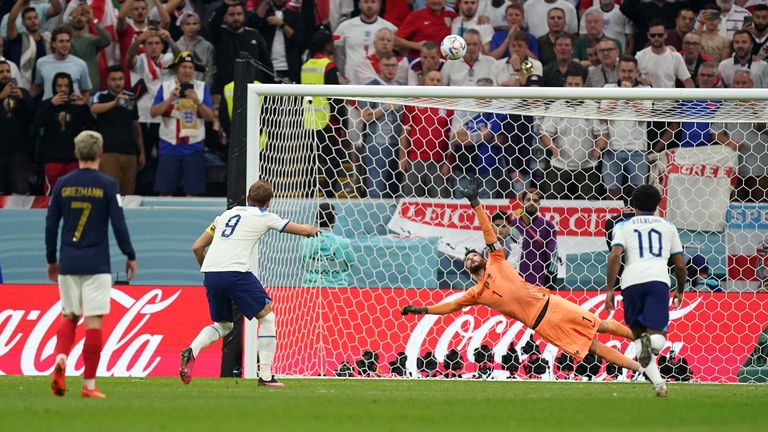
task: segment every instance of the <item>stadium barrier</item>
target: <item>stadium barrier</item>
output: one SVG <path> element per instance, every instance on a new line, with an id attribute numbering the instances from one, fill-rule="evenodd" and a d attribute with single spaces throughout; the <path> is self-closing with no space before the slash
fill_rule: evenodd
<path id="1" fill-rule="evenodd" d="M 401 317 L 398 310 L 405 304 L 438 302 L 460 295 L 461 291 L 387 288 L 348 288 L 320 289 L 282 287 L 270 289 L 278 321 L 278 350 L 274 368 L 279 375 L 328 376 L 345 360 L 354 364 L 355 359 L 348 356 L 351 347 L 361 347 L 380 354 L 378 373 L 387 377 L 390 371 L 386 364 L 400 352 L 408 354 L 407 370 L 417 375 L 417 358 L 431 351 L 440 363 L 450 349 L 457 348 L 465 361 L 464 374 L 470 374 L 477 369 L 473 361 L 474 350 L 484 343 L 491 347 L 497 366 L 511 342 L 520 351 L 529 338 L 530 330 L 483 307 L 468 308 L 463 313 L 446 316 Z M 204 289 L 197 287 L 167 286 L 118 286 L 112 290 L 112 311 L 104 320 L 106 334 L 104 347 L 98 376 L 177 376 L 179 353 L 209 321 Z M 671 313 L 668 342 L 662 354 L 674 351 L 688 360 L 694 380 L 704 382 L 736 382 L 740 368 L 755 350 L 757 340 L 768 323 L 768 293 L 686 293 L 684 307 Z M 60 312 L 57 287 L 53 285 L 0 285 L 0 374 L 19 375 L 48 375 L 54 367 L 53 345 Z M 602 318 L 622 319 L 621 310 L 612 315 L 603 309 L 604 295 L 600 293 L 561 291 L 560 295 L 594 312 Z M 219 376 L 219 344 L 202 352 L 195 365 L 195 377 Z M 79 375 L 83 372 L 82 354 L 83 336 L 80 329 L 68 368 L 68 374 Z M 630 356 L 634 353 L 631 343 L 600 337 L 604 341 Z M 541 343 L 542 356 L 552 364 L 559 351 L 551 344 Z M 595 379 L 607 379 L 604 369 Z M 497 377 L 505 377 L 504 371 L 496 370 Z M 754 378 L 766 377 L 759 373 Z"/>

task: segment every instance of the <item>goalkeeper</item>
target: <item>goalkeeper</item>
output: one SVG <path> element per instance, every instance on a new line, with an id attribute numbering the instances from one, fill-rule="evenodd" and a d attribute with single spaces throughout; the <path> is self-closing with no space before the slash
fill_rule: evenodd
<path id="1" fill-rule="evenodd" d="M 548 289 L 525 282 L 512 266 L 505 259 L 503 249 L 498 243 L 489 219 L 478 198 L 479 179 L 475 178 L 466 189 L 461 192 L 469 201 L 477 216 L 490 252 L 487 260 L 477 251 L 468 251 L 464 259 L 465 268 L 478 283 L 459 298 L 450 302 L 426 306 L 404 306 L 401 314 L 430 314 L 441 315 L 453 313 L 467 306 L 479 304 L 486 305 L 506 316 L 521 322 L 533 330 L 545 340 L 557 346 L 568 354 L 580 359 L 591 353 L 621 367 L 638 372 L 646 372 L 639 363 L 628 358 L 618 351 L 605 345 L 594 338 L 596 333 L 606 333 L 632 340 L 632 331 L 615 320 L 602 320 L 590 312 L 560 297 L 550 294 Z M 656 389 L 664 388 L 664 380 L 656 369 L 647 371 L 648 378 L 653 382 Z M 664 396 L 665 392 L 657 391 L 657 395 Z"/>

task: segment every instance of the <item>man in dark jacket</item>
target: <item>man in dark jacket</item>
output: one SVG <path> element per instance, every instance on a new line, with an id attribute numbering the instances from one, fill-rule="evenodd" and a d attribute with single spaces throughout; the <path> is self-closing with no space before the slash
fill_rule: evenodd
<path id="1" fill-rule="evenodd" d="M 0 138 L 0 191 L 0 195 L 13 193 L 18 194 L 29 194 L 29 177 L 31 172 L 30 151 L 30 126 L 34 117 L 34 105 L 28 90 L 19 87 L 15 79 L 11 78 L 11 70 L 10 63 L 0 60 Z"/>
<path id="2" fill-rule="evenodd" d="M 263 37 L 258 30 L 245 26 L 245 8 L 240 2 L 231 3 L 224 2 L 214 13 L 209 24 L 210 39 L 216 48 L 215 53 L 216 75 L 211 93 L 220 97 L 214 96 L 214 104 L 217 105 L 223 92 L 223 87 L 228 83 L 234 80 L 234 72 L 235 60 L 240 57 L 240 52 L 246 52 L 255 60 L 261 63 L 262 67 L 270 71 L 273 71 L 269 50 Z M 273 81 L 271 76 L 257 67 L 255 79 L 263 83 Z"/>
<path id="3" fill-rule="evenodd" d="M 92 128 L 94 120 L 82 94 L 73 92 L 72 76 L 64 72 L 55 73 L 52 83 L 52 89 L 53 97 L 45 100 L 39 105 L 34 125 L 42 130 L 38 144 L 38 157 L 44 165 L 46 181 L 46 194 L 50 194 L 58 179 L 68 173 L 77 169 L 78 165 L 74 150 L 74 138 L 82 131 Z"/>
<path id="4" fill-rule="evenodd" d="M 282 78 L 286 78 L 295 83 L 300 82 L 300 74 L 302 63 L 301 55 L 304 50 L 304 29 L 303 18 L 299 12 L 285 9 L 286 0 L 273 0 L 271 1 L 262 1 L 256 11 L 255 28 L 261 32 L 269 49 L 272 64 L 277 75 Z"/>

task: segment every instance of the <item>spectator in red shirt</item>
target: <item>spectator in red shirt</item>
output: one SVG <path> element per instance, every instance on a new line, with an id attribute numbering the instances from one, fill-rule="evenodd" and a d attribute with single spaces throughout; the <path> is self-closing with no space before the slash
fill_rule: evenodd
<path id="1" fill-rule="evenodd" d="M 406 180 L 401 189 L 404 196 L 411 197 L 448 198 L 448 191 L 445 180 L 451 171 L 447 158 L 451 120 L 453 116 L 453 111 L 439 108 L 427 107 L 418 107 L 410 105 L 405 108 L 403 119 L 403 130 L 400 140 L 400 148 L 399 152 L 400 168 L 406 175 Z M 439 71 L 432 71 L 424 76 L 424 85 L 433 86 L 443 86 L 442 75 Z"/>
<path id="2" fill-rule="evenodd" d="M 386 0 L 386 7 L 384 17 L 386 20 L 399 27 L 406 19 L 411 12 L 410 4 L 413 2 L 410 0 Z"/>
<path id="3" fill-rule="evenodd" d="M 667 34 L 666 43 L 668 46 L 672 46 L 679 51 L 683 49 L 683 39 L 686 34 L 690 33 L 693 29 L 696 16 L 690 8 L 683 8 L 678 10 L 675 22 L 675 28 L 667 30 Z"/>
<path id="4" fill-rule="evenodd" d="M 125 60 L 127 57 L 127 51 L 138 35 L 144 31 L 150 26 L 148 18 L 149 12 L 147 0 L 126 0 L 121 7 L 118 16 L 116 28 L 118 37 L 120 52 L 120 57 L 126 72 L 127 77 L 129 69 L 126 67 Z M 160 19 L 157 27 L 167 30 L 170 23 L 170 17 L 166 9 L 160 0 L 154 0 Z"/>
<path id="5" fill-rule="evenodd" d="M 375 34 L 373 43 L 374 47 L 374 53 L 358 63 L 354 71 L 354 75 L 350 78 L 353 84 L 357 84 L 361 85 L 369 83 L 381 74 L 381 69 L 379 63 L 383 54 L 393 52 L 394 46 L 394 32 L 388 28 L 382 26 Z M 405 58 L 397 56 L 398 66 L 396 72 L 396 79 L 403 83 L 407 82 L 407 78 L 409 63 Z"/>
<path id="6" fill-rule="evenodd" d="M 422 46 L 425 41 L 433 41 L 439 45 L 444 37 L 450 34 L 452 19 L 459 15 L 455 12 L 445 9 L 445 0 L 427 0 L 427 7 L 417 10 L 410 14 L 399 28 L 396 33 L 395 43 L 396 47 L 410 50 L 408 54 L 409 59 L 413 60 L 419 57 Z"/>

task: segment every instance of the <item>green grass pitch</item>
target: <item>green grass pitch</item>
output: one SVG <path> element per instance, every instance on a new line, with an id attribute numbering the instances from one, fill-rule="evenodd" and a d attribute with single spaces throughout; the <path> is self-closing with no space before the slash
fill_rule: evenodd
<path id="1" fill-rule="evenodd" d="M 768 385 L 728 385 L 670 384 L 669 398 L 659 399 L 654 396 L 650 385 L 642 383 L 586 383 L 504 382 L 427 380 L 351 380 L 285 379 L 287 387 L 280 389 L 257 387 L 255 381 L 228 379 L 196 379 L 186 387 L 177 379 L 99 379 L 99 387 L 109 397 L 104 400 L 82 399 L 79 394 L 81 378 L 68 378 L 69 393 L 63 398 L 52 396 L 47 377 L 0 377 L 0 431 L 216 431 L 420 431 L 661 431 L 759 431 L 767 428 Z"/>

